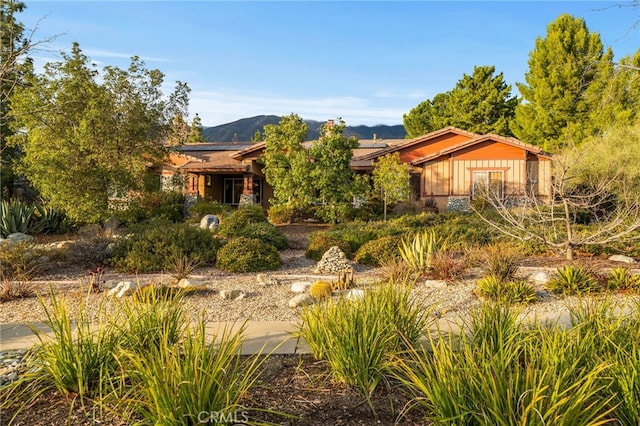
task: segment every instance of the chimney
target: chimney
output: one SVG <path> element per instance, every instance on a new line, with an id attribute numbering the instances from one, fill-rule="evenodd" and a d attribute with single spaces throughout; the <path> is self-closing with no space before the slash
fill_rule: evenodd
<path id="1" fill-rule="evenodd" d="M 374 143 L 377 139 L 377 134 L 375 133 L 373 133 L 373 137 Z"/>

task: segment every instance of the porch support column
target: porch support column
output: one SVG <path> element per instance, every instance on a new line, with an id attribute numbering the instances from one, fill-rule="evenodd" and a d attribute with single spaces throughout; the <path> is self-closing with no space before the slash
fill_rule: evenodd
<path id="1" fill-rule="evenodd" d="M 239 205 L 240 206 L 254 205 L 256 201 L 255 196 L 253 192 L 253 181 L 254 173 L 245 173 L 243 176 L 243 192 L 240 198 Z"/>

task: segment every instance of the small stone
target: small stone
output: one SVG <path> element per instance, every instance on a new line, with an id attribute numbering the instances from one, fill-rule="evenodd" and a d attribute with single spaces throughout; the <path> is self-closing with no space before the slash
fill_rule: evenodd
<path id="1" fill-rule="evenodd" d="M 313 304 L 315 300 L 313 297 L 312 297 L 307 293 L 303 293 L 297 295 L 290 299 L 288 303 L 289 307 L 294 308 L 300 307 Z"/>
<path id="2" fill-rule="evenodd" d="M 6 238 L 7 241 L 14 242 L 23 242 L 30 243 L 34 241 L 34 237 L 23 233 L 17 232 L 18 233 L 13 233 L 8 235 Z"/>
<path id="3" fill-rule="evenodd" d="M 311 282 L 303 281 L 299 281 L 301 282 L 296 282 L 292 283 L 291 287 L 291 291 L 295 293 L 303 293 L 308 291 L 312 284 Z"/>
<path id="4" fill-rule="evenodd" d="M 257 280 L 258 285 L 263 286 L 268 286 L 277 285 L 279 284 L 278 280 L 274 278 L 264 274 L 257 274 L 256 278 Z"/>
<path id="5" fill-rule="evenodd" d="M 425 282 L 425 286 L 429 288 L 436 289 L 445 288 L 447 285 L 446 281 L 442 280 L 426 280 Z"/>
<path id="6" fill-rule="evenodd" d="M 218 217 L 216 215 L 210 214 L 206 214 L 201 220 L 199 226 L 202 229 L 217 230 L 220 222 Z"/>
<path id="7" fill-rule="evenodd" d="M 198 288 L 203 287 L 207 285 L 206 281 L 192 280 L 188 280 L 190 279 L 183 278 L 178 282 L 177 286 L 181 288 Z"/>
<path id="8" fill-rule="evenodd" d="M 235 301 L 239 301 L 242 300 L 247 297 L 247 294 L 245 292 L 241 292 L 238 296 L 234 298 Z"/>
<path id="9" fill-rule="evenodd" d="M 364 290 L 360 289 L 350 289 L 344 297 L 348 300 L 354 300 L 363 299 L 365 295 L 365 294 Z"/>
<path id="10" fill-rule="evenodd" d="M 636 263 L 636 260 L 628 256 L 622 255 L 613 255 L 609 257 L 609 260 L 615 262 L 625 263 L 629 264 Z"/>
<path id="11" fill-rule="evenodd" d="M 239 290 L 236 289 L 232 290 L 222 290 L 218 293 L 222 299 L 229 300 L 235 300 L 243 293 Z"/>
<path id="12" fill-rule="evenodd" d="M 131 295 L 133 292 L 141 286 L 137 283 L 130 281 L 121 281 L 114 287 L 110 289 L 107 293 L 108 296 L 114 296 L 120 298 Z"/>

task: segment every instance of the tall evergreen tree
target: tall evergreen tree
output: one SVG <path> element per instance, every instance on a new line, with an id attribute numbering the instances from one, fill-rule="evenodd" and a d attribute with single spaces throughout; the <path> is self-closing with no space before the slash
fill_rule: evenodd
<path id="1" fill-rule="evenodd" d="M 509 125 L 514 116 L 518 99 L 511 95 L 511 86 L 506 84 L 502 73 L 495 75 L 495 66 L 476 66 L 471 76 L 464 74 L 451 91 L 436 95 L 433 100 L 427 100 L 420 104 L 403 117 L 405 129 L 409 138 L 416 137 L 447 126 L 452 126 L 478 133 L 494 133 L 506 136 L 512 136 Z"/>
<path id="2" fill-rule="evenodd" d="M 202 124 L 201 119 L 197 113 L 196 113 L 189 128 L 187 140 L 188 143 L 202 143 L 207 142 L 202 132 Z"/>
<path id="3" fill-rule="evenodd" d="M 604 51 L 600 36 L 595 33 L 590 33 L 584 20 L 564 13 L 548 26 L 545 38 L 538 38 L 529 57 L 529 69 L 525 75 L 526 84 L 517 85 L 524 101 L 516 109 L 515 119 L 511 127 L 516 137 L 526 142 L 552 150 L 571 144 L 578 144 L 587 134 L 598 132 L 589 121 L 595 99 L 593 82 L 606 76 L 613 57 L 611 50 Z"/>

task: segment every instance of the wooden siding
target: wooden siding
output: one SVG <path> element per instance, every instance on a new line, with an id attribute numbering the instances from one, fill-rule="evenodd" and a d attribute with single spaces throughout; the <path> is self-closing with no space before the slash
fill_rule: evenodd
<path id="1" fill-rule="evenodd" d="M 465 149 L 460 150 L 454 154 L 457 160 L 482 160 L 486 159 L 505 160 L 522 160 L 527 153 L 521 148 L 502 143 L 491 141 L 486 141 Z"/>
<path id="2" fill-rule="evenodd" d="M 523 180 L 525 163 L 523 157 L 519 160 L 467 160 L 463 161 L 457 160 L 453 160 L 454 184 L 452 195 L 470 195 L 471 191 L 472 172 L 485 170 L 490 171 L 503 171 L 504 187 L 504 191 L 505 195 L 522 193 L 524 183 Z"/>
<path id="3" fill-rule="evenodd" d="M 445 158 L 437 161 L 428 162 L 424 164 L 422 175 L 422 198 L 429 197 L 432 193 L 435 196 L 449 196 L 450 184 L 449 159 Z"/>
<path id="4" fill-rule="evenodd" d="M 408 163 L 416 159 L 427 156 L 471 139 L 470 137 L 453 133 L 450 133 L 428 140 L 422 143 L 416 144 L 400 150 L 400 159 L 404 162 Z"/>

